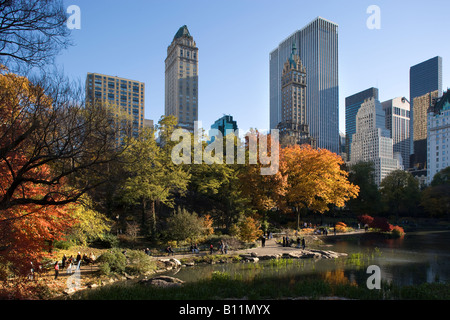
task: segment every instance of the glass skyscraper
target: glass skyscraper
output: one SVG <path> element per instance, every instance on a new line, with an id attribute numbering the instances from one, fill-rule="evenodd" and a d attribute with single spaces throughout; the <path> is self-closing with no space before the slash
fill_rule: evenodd
<path id="1" fill-rule="evenodd" d="M 411 106 L 410 111 L 411 118 L 410 125 L 410 136 L 414 138 L 414 98 L 420 97 L 437 90 L 439 96 L 442 95 L 443 88 L 442 87 L 442 58 L 438 56 L 418 64 L 410 68 L 410 102 Z M 414 154 L 414 146 L 413 139 L 411 139 L 411 153 Z"/>
<path id="2" fill-rule="evenodd" d="M 375 100 L 379 100 L 379 90 L 373 87 L 368 89 L 361 92 L 355 94 L 346 98 L 345 105 L 345 113 L 346 135 L 346 141 L 345 145 L 346 147 L 347 161 L 351 161 L 351 145 L 353 136 L 356 132 L 356 116 L 361 106 L 366 99 L 374 98 Z"/>
<path id="3" fill-rule="evenodd" d="M 282 119 L 282 72 L 284 64 L 289 57 L 294 43 L 299 50 L 298 54 L 306 69 L 307 76 L 306 101 L 306 123 L 309 127 L 310 137 L 316 140 L 317 148 L 324 148 L 339 154 L 339 97 L 338 74 L 338 25 L 328 20 L 318 17 L 303 28 L 295 32 L 280 43 L 278 47 L 270 53 L 270 128 L 275 130 Z"/>

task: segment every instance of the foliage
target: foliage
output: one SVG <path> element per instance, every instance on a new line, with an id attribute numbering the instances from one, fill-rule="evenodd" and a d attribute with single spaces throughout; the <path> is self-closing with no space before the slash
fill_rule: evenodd
<path id="1" fill-rule="evenodd" d="M 297 146 L 283 148 L 281 154 L 280 169 L 283 175 L 287 176 L 289 190 L 286 196 L 287 203 L 301 208 L 307 208 L 322 213 L 329 210 L 330 206 L 343 207 L 347 201 L 357 196 L 359 191 L 359 187 L 354 185 L 347 180 L 348 174 L 341 167 L 344 163 L 340 156 L 325 149 L 313 149 L 310 145 Z"/>
<path id="2" fill-rule="evenodd" d="M 348 227 L 347 226 L 346 224 L 342 222 L 338 222 L 337 224 L 336 222 L 335 228 L 336 226 L 336 230 L 337 232 L 341 232 L 343 233 L 347 232 Z"/>
<path id="3" fill-rule="evenodd" d="M 358 220 L 363 226 L 368 225 L 366 226 L 371 226 L 373 222 L 374 218 L 372 216 L 365 214 L 358 217 Z"/>
<path id="4" fill-rule="evenodd" d="M 392 233 L 393 237 L 398 238 L 403 237 L 405 234 L 405 232 L 403 228 L 399 226 L 393 226 L 391 231 L 391 235 Z"/>
<path id="5" fill-rule="evenodd" d="M 143 274 L 147 273 L 156 269 L 156 265 L 154 261 L 151 257 L 144 252 L 140 250 L 127 250 L 128 263 L 125 269 L 127 273 L 134 274 Z"/>
<path id="6" fill-rule="evenodd" d="M 176 213 L 167 219 L 167 237 L 178 241 L 182 241 L 197 242 L 211 234 L 211 226 L 212 222 L 209 216 L 204 218 L 200 218 L 195 212 L 191 213 L 186 210 L 179 207 Z"/>
<path id="7" fill-rule="evenodd" d="M 431 186 L 450 185 L 450 167 L 446 167 L 435 174 L 431 183 Z"/>
<path id="8" fill-rule="evenodd" d="M 126 257 L 119 248 L 114 248 L 109 251 L 102 254 L 101 256 L 97 258 L 96 262 L 100 263 L 100 269 L 103 272 L 108 272 L 120 273 L 124 272 L 127 265 L 127 261 Z"/>
<path id="9" fill-rule="evenodd" d="M 394 227 L 389 223 L 387 219 L 383 217 L 375 217 L 370 225 L 369 225 L 371 228 L 378 229 L 383 232 L 388 232 L 392 231 L 392 227 Z"/>
<path id="10" fill-rule="evenodd" d="M 392 172 L 384 178 L 380 185 L 380 189 L 383 201 L 387 206 L 389 211 L 394 212 L 398 221 L 399 216 L 405 214 L 410 214 L 416 211 L 420 200 L 419 182 L 413 177 L 411 173 L 401 170 L 397 170 Z"/>
<path id="11" fill-rule="evenodd" d="M 233 235 L 234 235 L 240 240 L 246 242 L 253 242 L 260 238 L 263 234 L 260 224 L 258 221 L 251 217 L 245 217 L 239 221 L 236 225 L 232 227 L 231 231 Z"/>
<path id="12" fill-rule="evenodd" d="M 375 173 L 374 164 L 371 162 L 361 162 L 354 164 L 350 167 L 348 180 L 359 187 L 359 192 L 358 197 L 348 200 L 348 206 L 351 211 L 357 214 L 367 213 L 374 215 L 378 214 L 381 210 L 381 196 L 378 187 L 375 182 L 374 173 Z"/>

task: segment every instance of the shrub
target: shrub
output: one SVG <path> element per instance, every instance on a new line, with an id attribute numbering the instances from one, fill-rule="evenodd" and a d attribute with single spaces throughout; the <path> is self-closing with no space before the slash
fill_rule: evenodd
<path id="1" fill-rule="evenodd" d="M 107 252 L 101 255 L 97 260 L 100 264 L 100 268 L 104 268 L 104 270 L 107 270 L 109 266 L 109 268 L 110 272 L 120 273 L 124 272 L 127 264 L 127 260 L 125 255 L 118 249 L 113 249 L 109 252 Z M 102 267 L 103 264 L 107 264 L 108 266 L 104 266 Z"/>
<path id="2" fill-rule="evenodd" d="M 104 234 L 104 235 L 93 242 L 93 244 L 102 248 L 114 248 L 118 246 L 119 244 L 119 240 L 117 236 L 107 233 L 109 234 Z"/>
<path id="3" fill-rule="evenodd" d="M 372 223 L 369 225 L 371 228 L 378 229 L 383 232 L 389 232 L 391 231 L 393 226 L 390 224 L 386 218 L 379 217 L 375 217 Z"/>
<path id="4" fill-rule="evenodd" d="M 403 237 L 405 234 L 404 229 L 402 227 L 398 226 L 393 226 L 392 229 L 391 233 L 393 237 L 398 238 Z"/>
<path id="5" fill-rule="evenodd" d="M 339 232 L 346 232 L 347 230 L 347 226 L 346 224 L 342 222 L 338 222 L 337 224 L 336 222 L 336 231 Z"/>
<path id="6" fill-rule="evenodd" d="M 136 250 L 130 250 L 132 251 L 127 251 L 127 255 L 128 257 L 129 263 L 126 267 L 126 269 L 127 273 L 136 274 L 144 274 L 148 272 L 153 271 L 156 267 L 155 263 L 152 260 L 149 256 L 142 251 Z"/>
<path id="7" fill-rule="evenodd" d="M 364 226 L 366 225 L 371 226 L 372 222 L 373 224 L 374 218 L 371 216 L 366 214 L 358 217 L 358 221 Z"/>
<path id="8" fill-rule="evenodd" d="M 55 241 L 53 244 L 54 247 L 58 249 L 64 250 L 68 250 L 73 244 L 69 241 Z"/>

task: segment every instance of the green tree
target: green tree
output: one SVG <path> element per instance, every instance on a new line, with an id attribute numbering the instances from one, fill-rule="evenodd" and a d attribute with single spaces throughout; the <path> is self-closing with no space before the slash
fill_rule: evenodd
<path id="1" fill-rule="evenodd" d="M 156 217 L 155 202 L 158 201 L 170 207 L 173 207 L 173 198 L 175 194 L 185 192 L 190 176 L 183 166 L 177 166 L 171 161 L 170 152 L 170 139 L 168 140 L 174 127 L 174 119 L 170 118 L 161 118 L 158 126 L 160 133 L 160 138 L 162 142 L 162 146 L 158 145 L 155 138 L 155 133 L 153 129 L 143 129 L 139 137 L 130 139 L 130 147 L 124 152 L 124 167 L 127 177 L 122 188 L 122 198 L 124 202 L 132 204 L 140 204 L 142 212 L 142 222 L 152 236 L 156 236 Z M 150 219 L 148 216 L 148 206 L 150 205 Z"/>
<path id="2" fill-rule="evenodd" d="M 172 240 L 176 240 L 177 242 L 188 241 L 195 242 L 202 238 L 206 236 L 209 232 L 204 219 L 200 217 L 194 212 L 188 212 L 186 209 L 178 207 L 177 212 L 170 216 L 167 220 L 167 235 L 168 239 Z"/>
<path id="3" fill-rule="evenodd" d="M 382 200 L 387 206 L 388 212 L 394 212 L 396 217 L 397 222 L 400 215 L 407 215 L 416 212 L 420 199 L 419 183 L 410 173 L 402 170 L 397 170 L 392 172 L 384 178 L 380 185 L 380 191 L 382 196 Z"/>
<path id="4" fill-rule="evenodd" d="M 359 186 L 360 190 L 357 198 L 350 199 L 347 204 L 351 211 L 358 215 L 368 214 L 373 216 L 379 214 L 381 210 L 380 202 L 381 200 L 381 196 L 375 181 L 374 176 L 375 170 L 372 162 L 361 162 L 354 164 L 350 167 L 348 180 L 355 185 Z"/>
<path id="5" fill-rule="evenodd" d="M 438 172 L 434 177 L 429 187 L 422 192 L 421 203 L 427 213 L 432 217 L 442 218 L 446 217 L 450 221 L 450 166 Z"/>

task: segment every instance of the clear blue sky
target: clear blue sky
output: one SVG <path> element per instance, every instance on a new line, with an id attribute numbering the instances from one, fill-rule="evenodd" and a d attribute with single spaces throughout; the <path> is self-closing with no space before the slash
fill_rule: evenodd
<path id="1" fill-rule="evenodd" d="M 58 56 L 57 63 L 69 77 L 84 82 L 87 72 L 96 72 L 146 82 L 145 118 L 157 121 L 164 113 L 164 63 L 168 47 L 180 26 L 187 25 L 199 49 L 199 118 L 205 129 L 224 114 L 232 114 L 241 129 L 256 128 L 263 130 L 269 129 L 269 54 L 281 41 L 319 16 L 338 23 L 339 29 L 340 130 L 345 133 L 345 97 L 374 86 L 379 88 L 381 101 L 400 96 L 409 97 L 409 67 L 438 55 L 443 58 L 443 86 L 445 90 L 449 86 L 450 46 L 448 39 L 448 15 L 450 11 L 450 0 L 411 1 L 343 0 L 164 0 L 65 0 L 66 6 L 77 5 L 81 8 L 81 29 L 72 32 L 75 45 Z M 369 30 L 365 23 L 370 15 L 365 12 L 370 5 L 378 5 L 381 10 L 381 30 Z"/>

